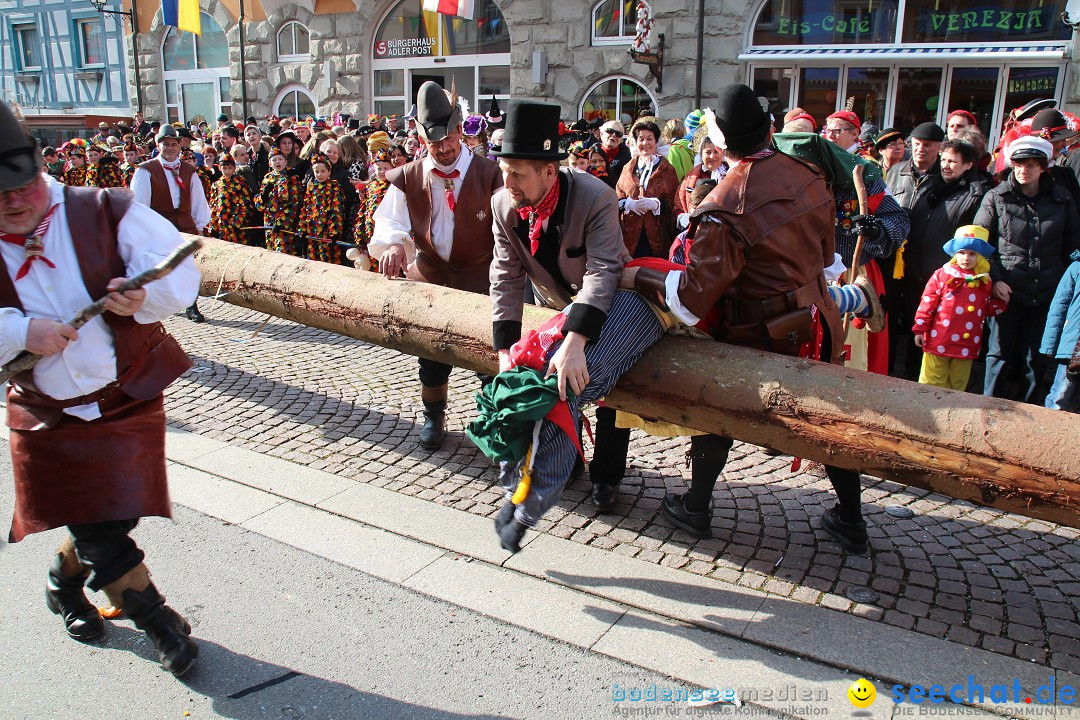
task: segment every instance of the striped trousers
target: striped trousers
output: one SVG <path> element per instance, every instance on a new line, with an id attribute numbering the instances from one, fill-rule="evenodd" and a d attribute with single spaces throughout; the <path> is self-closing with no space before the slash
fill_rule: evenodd
<path id="1" fill-rule="evenodd" d="M 584 351 L 590 380 L 581 395 L 570 400 L 571 414 L 580 433 L 582 404 L 596 401 L 610 392 L 621 376 L 640 358 L 641 354 L 664 335 L 663 326 L 644 298 L 633 291 L 619 290 L 616 294 L 598 339 L 586 346 Z M 572 472 L 577 458 L 577 451 L 571 438 L 550 420 L 544 420 L 534 452 L 530 489 L 525 501 L 515 509 L 515 518 L 530 528 L 546 512 L 557 503 Z M 501 463 L 499 475 L 501 484 L 509 495 L 513 493 L 523 469 L 523 461 L 516 464 Z M 555 344 L 548 353 L 548 361 L 562 342 Z"/>

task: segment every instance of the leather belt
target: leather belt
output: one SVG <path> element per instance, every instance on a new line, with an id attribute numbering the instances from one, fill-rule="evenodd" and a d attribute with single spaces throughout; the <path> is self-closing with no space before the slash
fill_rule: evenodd
<path id="1" fill-rule="evenodd" d="M 799 288 L 761 300 L 747 301 L 727 298 L 723 305 L 725 321 L 730 327 L 760 324 L 783 313 L 811 305 L 816 300 L 818 283 L 816 279 Z"/>

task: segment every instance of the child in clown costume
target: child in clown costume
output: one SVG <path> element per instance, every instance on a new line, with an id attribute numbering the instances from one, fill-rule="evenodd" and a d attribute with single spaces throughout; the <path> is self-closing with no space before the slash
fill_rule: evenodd
<path id="1" fill-rule="evenodd" d="M 70 141 L 70 146 L 68 150 L 68 165 L 63 174 L 62 180 L 65 185 L 72 186 L 84 186 L 86 182 L 87 169 L 86 160 L 87 155 L 86 151 L 87 145 L 85 139 L 77 138 Z"/>
<path id="2" fill-rule="evenodd" d="M 984 322 L 989 317 L 998 315 L 1006 309 L 1006 303 L 991 296 L 990 264 L 987 258 L 994 252 L 987 228 L 970 225 L 960 227 L 942 249 L 953 258 L 932 275 L 924 290 L 912 330 L 915 334 L 915 343 L 924 350 L 919 382 L 962 391 L 967 387 L 973 358 L 978 357 L 984 332 Z"/>
<path id="3" fill-rule="evenodd" d="M 119 166 L 124 180 L 124 186 L 129 187 L 136 168 L 140 163 L 138 146 L 132 142 L 128 142 L 124 147 L 124 162 Z"/>
<path id="4" fill-rule="evenodd" d="M 200 153 L 203 158 L 203 166 L 196 165 L 196 172 L 199 178 L 205 193 L 208 205 L 211 204 L 212 198 L 211 194 L 213 185 L 221 178 L 221 172 L 217 166 L 215 153 L 211 147 L 207 144 Z M 199 158 L 195 157 L 196 164 Z"/>
<path id="5" fill-rule="evenodd" d="M 109 148 L 103 145 L 93 144 L 87 150 L 88 162 L 84 181 L 86 186 L 104 188 L 125 187 L 123 176 L 118 161 L 111 153 Z"/>
<path id="6" fill-rule="evenodd" d="M 272 170 L 264 177 L 259 194 L 254 199 L 256 209 L 264 215 L 264 222 L 267 227 L 266 234 L 266 248 L 272 250 L 303 257 L 303 247 L 295 241 L 295 231 L 303 193 L 300 177 L 288 173 L 288 160 L 279 147 L 271 149 L 269 159 Z"/>
<path id="7" fill-rule="evenodd" d="M 313 260 L 342 264 L 342 247 L 326 241 L 340 241 L 344 227 L 344 193 L 339 183 L 330 177 L 331 162 L 325 154 L 317 152 L 310 158 L 313 180 L 308 187 L 300 213 L 299 226 L 299 234 L 308 239 L 308 257 Z"/>
<path id="8" fill-rule="evenodd" d="M 386 179 L 386 173 L 393 167 L 391 152 L 387 148 L 376 152 L 372 157 L 372 166 L 374 170 L 374 177 L 358 187 L 360 199 L 353 230 L 354 240 L 362 254 L 368 258 L 368 267 L 364 267 L 362 261 L 357 268 L 377 270 L 377 261 L 372 263 L 367 248 L 374 230 L 374 214 L 386 193 L 389 183 Z"/>
<path id="9" fill-rule="evenodd" d="M 227 153 L 222 155 L 220 166 L 222 177 L 214 183 L 212 191 L 211 210 L 211 233 L 224 240 L 241 244 L 247 244 L 247 232 L 241 229 L 253 205 L 253 197 L 249 186 L 244 178 L 236 174 L 236 161 Z"/>

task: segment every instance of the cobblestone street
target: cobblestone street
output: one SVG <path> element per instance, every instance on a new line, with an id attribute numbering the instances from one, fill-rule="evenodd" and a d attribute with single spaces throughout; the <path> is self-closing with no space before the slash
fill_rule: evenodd
<path id="1" fill-rule="evenodd" d="M 690 476 L 684 458 L 687 439 L 658 439 L 634 432 L 630 466 L 615 513 L 598 516 L 588 502 L 588 473 L 569 486 L 560 505 L 536 527 L 540 532 L 810 604 L 815 604 L 1080 674 L 1080 531 L 996 511 L 864 476 L 864 498 L 871 541 L 870 557 L 848 556 L 817 527 L 818 516 L 835 501 L 829 482 L 806 463 L 793 475 L 791 457 L 767 455 L 755 446 L 737 443 L 715 496 L 714 538 L 699 541 L 671 528 L 658 511 L 665 491 L 683 491 Z M 169 389 L 166 406 L 171 425 L 262 453 L 483 516 L 493 516 L 502 500 L 491 464 L 463 435 L 473 413 L 476 376 L 457 369 L 451 379 L 450 434 L 442 450 L 432 453 L 420 449 L 414 438 L 421 420 L 416 358 L 235 307 L 202 301 L 209 323 L 197 325 L 175 316 L 167 324 L 193 358 L 196 366 Z M 864 585 L 880 595 L 874 605 L 851 602 L 846 591 Z M 914 517 L 899 518 L 885 512 L 894 505 L 908 508 Z"/>

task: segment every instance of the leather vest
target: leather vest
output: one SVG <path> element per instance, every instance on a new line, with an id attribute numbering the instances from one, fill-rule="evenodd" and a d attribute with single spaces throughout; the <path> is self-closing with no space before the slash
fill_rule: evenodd
<path id="1" fill-rule="evenodd" d="M 183 186 L 179 190 L 180 199 L 178 208 L 173 207 L 170 187 L 165 174 L 166 170 L 156 158 L 138 166 L 150 173 L 151 183 L 151 199 L 150 208 L 167 219 L 182 233 L 199 234 L 191 213 L 191 179 L 196 171 L 188 164 L 181 162 L 179 168 L 179 175 Z"/>
<path id="2" fill-rule="evenodd" d="M 65 187 L 65 211 L 83 282 L 91 298 L 100 298 L 107 294 L 106 286 L 113 277 L 126 277 L 126 268 L 117 248 L 117 227 L 134 199 L 128 190 Z M 112 332 L 116 358 L 118 386 L 125 394 L 139 400 L 153 399 L 193 364 L 173 337 L 166 332 L 160 322 L 140 324 L 132 317 L 105 312 L 101 317 Z M 9 399 L 9 425 L 13 428 L 13 403 L 23 405 L 39 421 L 49 427 L 60 419 L 61 408 L 83 403 L 73 401 L 60 401 L 39 394 L 35 388 L 32 369 L 15 376 L 14 383 L 32 393 L 12 395 Z M 24 309 L 4 262 L 0 257 L 0 306 Z"/>
<path id="3" fill-rule="evenodd" d="M 489 291 L 489 269 L 493 256 L 494 242 L 491 205 L 491 197 L 501 185 L 501 174 L 495 162 L 475 156 L 462 180 L 456 203 L 452 249 L 448 260 L 443 260 L 436 251 L 431 239 L 432 225 L 432 191 L 427 181 L 422 159 L 390 171 L 386 179 L 405 193 L 409 211 L 412 234 L 417 253 L 416 260 L 407 273 L 410 279 L 483 294 Z M 443 190 L 437 186 L 433 192 L 438 201 L 442 201 Z"/>

